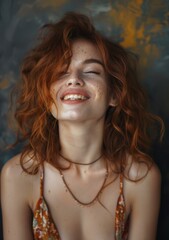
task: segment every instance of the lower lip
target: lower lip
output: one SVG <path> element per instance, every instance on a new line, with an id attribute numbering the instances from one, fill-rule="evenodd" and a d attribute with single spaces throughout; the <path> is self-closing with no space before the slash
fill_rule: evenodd
<path id="1" fill-rule="evenodd" d="M 80 104 L 85 102 L 89 99 L 84 99 L 86 100 L 63 100 L 61 101 L 65 104 L 70 104 L 71 105 L 76 104 Z"/>

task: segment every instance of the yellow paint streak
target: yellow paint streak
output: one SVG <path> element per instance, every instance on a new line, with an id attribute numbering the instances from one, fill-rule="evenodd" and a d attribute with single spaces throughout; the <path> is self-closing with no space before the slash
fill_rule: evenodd
<path id="1" fill-rule="evenodd" d="M 136 4 L 140 5 L 141 6 L 143 4 L 144 0 L 135 0 Z"/>
<path id="2" fill-rule="evenodd" d="M 121 43 L 124 47 L 128 48 L 132 47 L 136 47 L 137 43 L 137 36 L 143 36 L 143 32 L 144 32 L 143 26 L 141 26 L 141 29 L 136 26 L 137 20 L 142 14 L 142 9 L 141 9 L 143 2 L 143 0 L 139 0 L 135 1 L 136 0 L 131 0 L 128 4 L 127 6 L 121 5 L 117 5 L 117 9 L 112 9 L 110 13 L 111 17 L 113 18 L 113 22 L 115 22 L 117 26 L 118 25 L 119 25 L 123 27 L 123 40 Z"/>
<path id="3" fill-rule="evenodd" d="M 136 34 L 135 25 L 134 27 L 135 23 L 134 23 L 131 18 L 127 23 L 124 30 L 124 39 L 122 43 L 121 43 L 124 47 L 128 48 L 126 47 L 136 47 Z"/>
<path id="4" fill-rule="evenodd" d="M 156 45 L 152 43 L 151 42 L 152 38 L 152 34 L 157 34 L 162 30 L 163 26 L 159 23 L 159 19 L 152 17 L 154 15 L 147 16 L 144 21 L 140 22 L 139 23 L 139 19 L 141 19 L 142 15 L 142 5 L 144 1 L 145 0 L 130 0 L 125 6 L 121 4 L 117 4 L 111 9 L 110 13 L 109 13 L 112 20 L 113 25 L 117 26 L 117 27 L 122 29 L 122 34 L 121 36 L 123 40 L 120 43 L 123 47 L 132 49 L 135 52 L 140 55 L 141 63 L 145 66 L 150 65 L 152 61 L 160 56 L 160 51 Z M 148 33 L 146 27 L 150 25 L 150 30 Z M 156 4 L 158 2 L 159 4 L 159 0 L 156 0 Z M 167 19 L 168 14 L 165 18 Z"/>
<path id="5" fill-rule="evenodd" d="M 135 1 L 130 1 L 127 7 L 128 11 L 125 10 L 125 16 L 129 15 L 127 20 L 126 25 L 124 29 L 124 39 L 122 43 L 123 46 L 128 48 L 129 47 L 134 46 L 132 47 L 136 47 L 137 41 L 137 33 L 139 30 L 136 25 L 137 21 L 138 18 L 141 17 L 142 13 L 141 7 L 143 2 L 143 0 L 139 0 Z M 143 29 L 142 30 L 143 32 Z"/>

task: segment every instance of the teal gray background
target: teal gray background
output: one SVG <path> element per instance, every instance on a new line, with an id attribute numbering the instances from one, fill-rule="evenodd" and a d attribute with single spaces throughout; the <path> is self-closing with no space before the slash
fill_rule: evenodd
<path id="1" fill-rule="evenodd" d="M 10 128 L 10 124 L 14 124 L 11 111 L 9 108 L 10 93 L 19 78 L 19 69 L 21 61 L 26 53 L 35 43 L 38 30 L 45 23 L 59 20 L 66 11 L 76 11 L 86 14 L 92 18 L 97 29 L 113 40 L 119 42 L 122 46 L 135 52 L 138 56 L 140 60 L 140 69 L 139 73 L 141 82 L 148 94 L 150 107 L 151 111 L 161 116 L 165 122 L 166 128 L 163 144 L 155 143 L 152 152 L 152 156 L 160 168 L 162 175 L 162 201 L 158 229 L 158 240 L 167 240 L 169 235 L 169 140 L 169 0 L 117 0 L 111 1 L 105 0 L 86 0 L 82 1 L 74 0 L 5 0 L 0 0 L 0 169 L 6 161 L 21 150 L 21 146 L 18 146 L 14 149 L 5 151 L 6 146 L 14 141 L 14 134 Z"/>

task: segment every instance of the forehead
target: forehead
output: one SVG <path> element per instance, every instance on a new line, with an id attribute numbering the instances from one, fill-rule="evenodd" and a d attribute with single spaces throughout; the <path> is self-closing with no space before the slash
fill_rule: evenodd
<path id="1" fill-rule="evenodd" d="M 75 40 L 72 44 L 72 48 L 73 58 L 76 59 L 82 58 L 83 59 L 91 58 L 95 58 L 99 60 L 102 60 L 102 57 L 100 52 L 96 45 L 95 45 L 91 42 L 87 40 L 83 39 L 79 39 Z"/>

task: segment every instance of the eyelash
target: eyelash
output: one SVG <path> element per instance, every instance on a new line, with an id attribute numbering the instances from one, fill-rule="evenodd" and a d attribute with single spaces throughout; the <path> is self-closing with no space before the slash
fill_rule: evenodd
<path id="1" fill-rule="evenodd" d="M 89 71 L 84 73 L 92 73 L 93 74 L 100 75 L 100 72 L 94 71 Z"/>
<path id="2" fill-rule="evenodd" d="M 85 71 L 84 74 L 91 74 L 100 75 L 100 72 L 96 71 Z M 69 72 L 65 72 L 61 74 L 60 79 L 63 79 L 64 77 L 68 76 Z"/>

